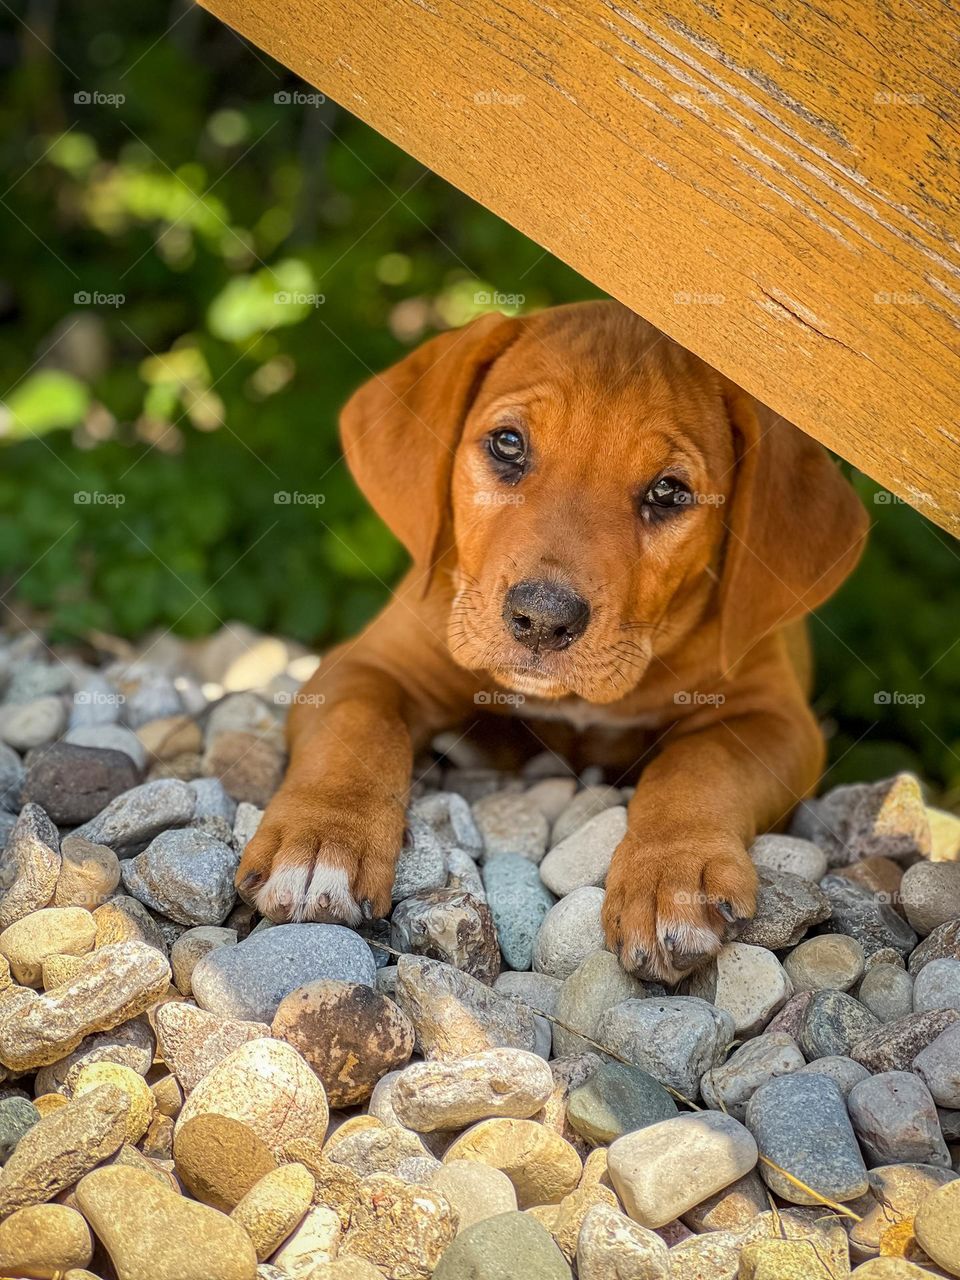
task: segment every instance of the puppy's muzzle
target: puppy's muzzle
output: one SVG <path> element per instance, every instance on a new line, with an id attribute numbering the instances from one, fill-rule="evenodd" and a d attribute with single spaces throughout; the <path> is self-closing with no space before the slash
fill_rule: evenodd
<path id="1" fill-rule="evenodd" d="M 586 630 L 590 616 L 589 603 L 571 589 L 554 582 L 543 580 L 524 580 L 513 585 L 506 593 L 502 615 L 508 631 L 515 639 L 535 653 L 545 650 L 559 651 L 567 648 Z"/>

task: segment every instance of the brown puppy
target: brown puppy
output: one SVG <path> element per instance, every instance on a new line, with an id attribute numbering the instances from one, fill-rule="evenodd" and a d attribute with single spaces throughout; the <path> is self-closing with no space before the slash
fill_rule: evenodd
<path id="1" fill-rule="evenodd" d="M 438 731 L 476 718 L 478 707 L 528 718 L 538 733 L 560 718 L 589 735 L 599 757 L 608 741 L 611 761 L 645 764 L 629 808 L 628 831 L 607 874 L 604 919 L 609 944 L 632 971 L 670 982 L 708 958 L 755 906 L 755 874 L 746 850 L 755 835 L 780 823 L 816 783 L 823 764 L 823 744 L 805 695 L 793 623 L 825 600 L 852 570 L 862 549 L 868 521 L 856 495 L 823 449 L 622 306 L 598 301 L 518 319 L 490 315 L 432 340 L 354 394 L 341 417 L 347 459 L 363 492 L 411 553 L 414 565 L 383 612 L 356 638 L 328 654 L 289 716 L 289 772 L 244 855 L 236 878 L 240 892 L 273 919 L 356 921 L 387 913 L 414 753 Z"/>

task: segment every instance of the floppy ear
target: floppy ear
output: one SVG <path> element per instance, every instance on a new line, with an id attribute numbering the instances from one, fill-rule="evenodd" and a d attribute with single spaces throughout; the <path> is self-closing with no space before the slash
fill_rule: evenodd
<path id="1" fill-rule="evenodd" d="M 490 313 L 463 327 L 434 337 L 384 373 L 373 377 L 355 392 L 342 411 L 340 425 L 345 457 L 360 490 L 418 564 L 431 564 L 448 517 L 450 479 L 454 455 L 465 418 L 490 365 L 518 335 L 522 321 Z"/>
<path id="2" fill-rule="evenodd" d="M 740 388 L 724 379 L 723 391 L 738 460 L 733 499 L 726 518 L 727 540 L 720 582 L 720 659 L 726 672 L 764 635 L 812 611 L 825 601 L 853 570 L 865 545 L 868 516 L 854 490 L 822 445 L 757 402 Z"/>

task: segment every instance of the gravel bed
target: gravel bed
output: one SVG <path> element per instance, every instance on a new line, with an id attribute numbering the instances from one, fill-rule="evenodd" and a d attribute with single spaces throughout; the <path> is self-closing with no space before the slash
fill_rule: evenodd
<path id="1" fill-rule="evenodd" d="M 926 803 L 921 781 L 910 775 L 835 789 L 795 813 L 789 834 L 761 836 L 750 851 L 762 879 L 757 917 L 712 965 L 670 990 L 634 979 L 605 948 L 599 921 L 606 867 L 623 831 L 629 793 L 593 773 L 575 779 L 544 755 L 513 776 L 445 760 L 420 761 L 390 919 L 361 934 L 335 924 L 271 924 L 234 895 L 236 864 L 284 770 L 283 715 L 314 660 L 297 647 L 232 626 L 202 644 L 162 638 L 97 661 L 45 647 L 31 634 L 0 638 L 0 1276 L 71 1280 L 540 1280 L 906 1280 L 926 1274 L 960 1276 L 960 821 Z"/>

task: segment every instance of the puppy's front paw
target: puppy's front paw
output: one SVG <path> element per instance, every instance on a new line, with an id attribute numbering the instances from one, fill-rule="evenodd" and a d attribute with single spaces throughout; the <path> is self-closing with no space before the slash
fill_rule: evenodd
<path id="1" fill-rule="evenodd" d="M 354 808 L 331 802 L 311 791 L 285 787 L 272 799 L 258 829 L 243 853 L 235 881 L 239 895 L 274 922 L 337 922 L 354 925 L 389 913 L 395 861 L 403 839 L 404 817 L 402 804 L 391 799 L 374 801 L 359 799 Z"/>
<path id="2" fill-rule="evenodd" d="M 689 972 L 708 962 L 754 913 L 757 880 L 755 870 L 742 845 L 698 847 L 695 842 L 658 846 L 627 835 L 616 851 L 607 877 L 603 921 L 609 947 L 618 954 L 624 967 L 640 977 L 673 985 Z"/>

